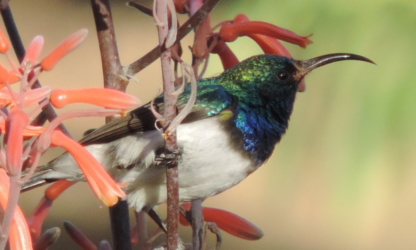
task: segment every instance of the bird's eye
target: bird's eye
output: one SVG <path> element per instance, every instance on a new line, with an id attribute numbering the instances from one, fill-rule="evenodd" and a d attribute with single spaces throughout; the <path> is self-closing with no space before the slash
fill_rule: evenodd
<path id="1" fill-rule="evenodd" d="M 283 70 L 276 73 L 278 74 L 276 75 L 278 79 L 283 81 L 288 79 L 289 77 L 289 73 L 286 71 Z"/>

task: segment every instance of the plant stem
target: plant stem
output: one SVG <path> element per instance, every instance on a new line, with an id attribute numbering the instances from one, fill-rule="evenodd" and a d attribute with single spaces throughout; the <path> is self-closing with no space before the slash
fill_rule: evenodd
<path id="1" fill-rule="evenodd" d="M 91 3 L 95 21 L 101 56 L 103 71 L 104 83 L 104 87 L 125 91 L 128 81 L 119 76 L 123 74 L 118 52 L 111 12 L 110 5 L 108 0 L 91 0 Z M 117 204 L 109 208 L 114 250 L 128 250 L 132 249 L 131 240 L 128 205 L 126 201 L 119 201 Z M 112 118 L 107 116 L 106 121 L 109 122 Z"/>
<path id="2" fill-rule="evenodd" d="M 14 216 L 15 209 L 17 208 L 20 192 L 21 187 L 20 174 L 20 168 L 17 174 L 9 177 L 10 179 L 9 195 L 8 196 L 7 207 L 4 214 L 3 220 L 1 224 L 0 245 L 0 250 L 1 250 L 5 249 L 6 245 L 7 244 L 11 226 Z"/>
<path id="3" fill-rule="evenodd" d="M 179 239 L 179 197 L 178 168 L 177 164 L 173 164 L 168 166 L 166 171 L 167 183 L 167 250 L 174 250 L 178 249 Z M 164 119 L 167 121 L 172 121 L 176 115 L 176 97 L 171 94 L 175 91 L 173 76 L 171 52 L 170 48 L 166 48 L 163 52 L 161 50 L 161 60 L 163 81 L 164 93 Z M 157 0 L 156 7 L 156 12 L 157 18 L 162 24 L 158 25 L 159 37 L 159 43 L 161 48 L 165 48 L 166 39 L 168 34 L 168 0 Z M 176 131 L 174 131 L 166 137 L 166 145 L 165 145 L 167 152 L 172 153 L 177 150 L 176 135 Z M 176 15 L 176 13 L 172 13 L 172 15 Z M 168 124 L 164 124 L 165 128 Z"/>
<path id="4" fill-rule="evenodd" d="M 193 236 L 193 243 L 192 241 L 193 246 L 193 250 L 198 250 L 202 249 L 203 243 L 203 226 L 204 220 L 203 222 L 202 205 L 202 199 L 192 200 L 191 213 L 192 228 Z"/>

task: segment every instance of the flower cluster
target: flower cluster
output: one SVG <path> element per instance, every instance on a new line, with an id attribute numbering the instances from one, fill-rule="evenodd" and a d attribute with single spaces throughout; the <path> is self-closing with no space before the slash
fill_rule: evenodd
<path id="1" fill-rule="evenodd" d="M 69 90 L 53 89 L 49 87 L 33 88 L 42 72 L 52 70 L 59 60 L 76 48 L 84 41 L 88 33 L 86 29 L 81 29 L 70 36 L 44 58 L 39 61 L 39 57 L 45 39 L 41 36 L 35 37 L 30 44 L 21 63 L 17 64 L 9 54 L 10 44 L 4 33 L 0 29 L 0 52 L 6 56 L 10 64 L 11 70 L 0 64 L 0 128 L 1 132 L 0 167 L 0 212 L 5 210 L 0 229 L 0 249 L 4 249 L 9 235 L 10 249 L 14 250 L 23 249 L 33 249 L 29 230 L 35 240 L 40 236 L 40 226 L 51 203 L 71 182 L 65 181 L 58 182 L 46 195 L 27 224 L 26 220 L 17 204 L 21 187 L 34 173 L 41 157 L 49 147 L 62 147 L 72 155 L 80 167 L 86 179 L 97 197 L 105 204 L 109 206 L 114 205 L 119 199 L 126 197 L 120 185 L 112 179 L 101 164 L 81 145 L 66 134 L 58 127 L 64 120 L 77 117 L 106 116 L 122 114 L 127 110 L 140 105 L 140 100 L 133 96 L 111 89 L 91 89 Z M 69 104 L 78 102 L 93 104 L 107 109 L 101 109 L 79 110 L 65 113 L 51 120 L 48 125 L 38 124 L 36 118 L 44 108 L 50 105 L 56 108 L 61 108 Z"/>

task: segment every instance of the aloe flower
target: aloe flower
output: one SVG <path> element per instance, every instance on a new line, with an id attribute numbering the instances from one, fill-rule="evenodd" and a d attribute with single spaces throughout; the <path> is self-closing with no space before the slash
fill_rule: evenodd
<path id="1" fill-rule="evenodd" d="M 115 182 L 96 159 L 78 143 L 57 129 L 58 125 L 65 119 L 80 117 L 115 115 L 123 114 L 128 110 L 140 105 L 140 100 L 133 96 L 111 89 L 56 90 L 49 87 L 31 89 L 32 85 L 38 78 L 42 72 L 52 70 L 58 61 L 77 47 L 85 40 L 88 33 L 86 29 L 81 29 L 73 34 L 48 55 L 39 63 L 39 56 L 43 48 L 44 40 L 43 36 L 36 36 L 29 45 L 25 57 L 20 65 L 11 60 L 8 51 L 10 46 L 2 31 L 0 31 L 0 52 L 5 54 L 11 66 L 11 70 L 0 64 L 0 125 L 0 129 L 5 135 L 3 143 L 5 149 L 0 149 L 0 172 L 1 176 L 0 189 L 0 204 L 5 212 L 1 225 L 0 250 L 4 249 L 7 242 L 7 236 L 10 235 L 10 246 L 11 250 L 31 249 L 32 245 L 26 221 L 17 204 L 21 186 L 35 171 L 41 157 L 50 146 L 59 146 L 65 148 L 74 158 L 78 163 L 92 189 L 98 198 L 105 204 L 109 206 L 114 205 L 120 198 L 124 198 L 125 194 L 121 189 L 120 185 Z M 59 108 L 74 103 L 88 103 L 109 109 L 102 109 L 74 111 L 60 115 L 47 126 L 34 126 L 30 124 L 33 119 L 48 102 Z M 30 228 L 34 240 L 41 235 L 41 226 L 55 198 L 73 183 L 67 182 L 59 182 L 60 186 L 54 185 L 53 190 L 48 192 L 29 220 Z M 19 92 L 12 89 L 9 85 L 20 83 Z M 23 170 L 23 162 L 28 159 L 27 169 Z M 26 171 L 26 176 L 21 180 L 21 171 Z M 28 113 L 26 108 L 30 108 Z"/>

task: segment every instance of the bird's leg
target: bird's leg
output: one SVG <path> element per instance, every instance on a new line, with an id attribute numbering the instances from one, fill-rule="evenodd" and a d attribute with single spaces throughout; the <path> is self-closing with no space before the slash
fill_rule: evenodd
<path id="1" fill-rule="evenodd" d="M 155 158 L 155 164 L 158 165 L 165 165 L 168 167 L 172 166 L 176 166 L 181 162 L 182 156 L 181 158 L 182 153 L 180 149 L 178 149 L 171 151 L 166 149 L 161 153 L 156 155 Z"/>
<path id="2" fill-rule="evenodd" d="M 191 210 L 188 212 L 190 212 L 191 222 L 193 234 L 193 249 L 196 250 L 202 249 L 203 241 L 203 236 L 204 228 L 203 230 L 204 221 L 204 217 L 202 213 L 202 205 L 203 199 L 197 199 L 192 201 Z"/>
<path id="3" fill-rule="evenodd" d="M 208 230 L 215 234 L 217 239 L 216 245 L 214 249 L 217 250 L 219 250 L 221 246 L 222 240 L 222 238 L 220 230 L 216 223 L 211 222 L 207 222 L 205 227 L 204 240 L 204 244 L 202 249 L 204 250 L 206 249 L 207 239 L 207 232 Z"/>

